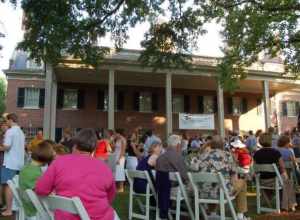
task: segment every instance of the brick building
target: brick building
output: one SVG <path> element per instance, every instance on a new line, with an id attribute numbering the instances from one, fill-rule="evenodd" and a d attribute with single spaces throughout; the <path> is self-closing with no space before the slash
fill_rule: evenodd
<path id="1" fill-rule="evenodd" d="M 300 97 L 296 88 L 300 88 L 300 82 L 282 75 L 283 67 L 278 59 L 266 60 L 249 68 L 248 78 L 240 82 L 240 88 L 233 95 L 224 92 L 215 79 L 217 58 L 194 56 L 191 70 L 170 69 L 153 72 L 151 68 L 142 67 L 137 61 L 140 51 L 130 50 L 123 50 L 119 52 L 112 51 L 97 70 L 82 64 L 80 60 L 67 58 L 57 66 L 40 66 L 29 60 L 24 52 L 16 52 L 10 64 L 10 68 L 4 71 L 7 77 L 8 84 L 7 97 L 7 112 L 17 112 L 20 118 L 20 124 L 24 129 L 28 136 L 33 135 L 39 128 L 43 128 L 46 137 L 60 139 L 62 128 L 71 127 L 74 131 L 86 127 L 115 129 L 120 128 L 125 129 L 126 133 L 130 133 L 134 128 L 152 129 L 163 137 L 167 134 L 172 132 L 183 132 L 179 129 L 178 120 L 178 113 L 203 114 L 214 114 L 215 130 L 188 130 L 189 133 L 207 133 L 218 132 L 223 135 L 229 130 L 244 131 L 262 129 L 274 125 L 282 132 L 296 126 Z"/>

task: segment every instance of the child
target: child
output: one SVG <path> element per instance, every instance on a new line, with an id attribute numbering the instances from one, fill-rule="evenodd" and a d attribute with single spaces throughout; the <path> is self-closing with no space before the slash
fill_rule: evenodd
<path id="1" fill-rule="evenodd" d="M 243 143 L 238 139 L 237 139 L 230 143 L 230 144 L 233 148 L 233 152 L 236 159 L 237 160 L 240 172 L 240 173 L 247 174 L 249 173 L 252 160 L 251 156 L 245 144 Z"/>
<path id="2" fill-rule="evenodd" d="M 27 200 L 25 195 L 22 194 L 28 189 L 34 189 L 37 180 L 42 174 L 42 166 L 44 166 L 51 162 L 53 159 L 55 154 L 53 148 L 53 142 L 49 141 L 46 140 L 39 143 L 33 150 L 31 156 L 32 160 L 30 164 L 27 165 L 20 171 L 19 176 L 19 186 L 21 190 L 21 198 L 23 202 L 26 217 L 32 217 L 36 215 L 36 211 L 33 205 Z"/>

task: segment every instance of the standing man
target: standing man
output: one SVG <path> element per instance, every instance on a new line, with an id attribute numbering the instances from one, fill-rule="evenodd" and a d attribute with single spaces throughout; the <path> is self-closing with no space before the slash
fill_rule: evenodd
<path id="1" fill-rule="evenodd" d="M 3 143 L 0 147 L 0 151 L 4 151 L 4 159 L 3 166 L 1 170 L 1 183 L 4 187 L 5 199 L 7 207 L 5 211 L 0 214 L 3 216 L 12 216 L 12 203 L 13 195 L 11 190 L 7 184 L 7 180 L 12 180 L 13 178 L 20 170 L 24 166 L 25 144 L 25 137 L 23 132 L 17 124 L 18 120 L 17 115 L 13 113 L 7 115 L 7 123 L 9 127 L 5 134 Z"/>

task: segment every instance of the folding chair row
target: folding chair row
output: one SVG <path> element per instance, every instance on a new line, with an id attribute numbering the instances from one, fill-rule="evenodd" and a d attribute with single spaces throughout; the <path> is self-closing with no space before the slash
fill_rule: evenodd
<path id="1" fill-rule="evenodd" d="M 26 216 L 25 215 L 24 207 L 23 203 L 21 199 L 21 194 L 33 204 L 37 211 L 37 219 L 40 220 L 50 220 L 48 219 L 54 220 L 53 212 L 58 209 L 60 210 L 79 215 L 82 220 L 90 220 L 90 219 L 82 203 L 78 197 L 69 198 L 61 196 L 54 195 L 44 196 L 46 197 L 37 196 L 34 191 L 29 189 L 25 191 L 27 192 L 22 192 L 19 188 L 16 182 L 9 180 L 8 184 L 12 191 L 13 195 L 16 200 L 18 204 L 19 208 L 17 212 L 17 220 L 24 220 Z"/>
<path id="2" fill-rule="evenodd" d="M 176 192 L 176 196 L 171 196 L 171 200 L 176 201 L 176 210 L 175 212 L 176 220 L 179 220 L 182 214 L 181 210 L 181 203 L 185 202 L 188 210 L 188 214 L 191 220 L 199 220 L 200 214 L 200 210 L 205 220 L 209 218 L 208 217 L 205 208 L 205 204 L 218 204 L 220 207 L 221 220 L 225 220 L 225 205 L 228 204 L 231 212 L 232 218 L 235 220 L 237 220 L 237 216 L 232 202 L 235 198 L 234 196 L 230 196 L 225 184 L 224 178 L 221 173 L 206 173 L 202 172 L 198 173 L 188 173 L 189 180 L 192 186 L 193 191 L 194 195 L 194 211 L 192 210 L 185 185 L 184 185 L 179 173 L 177 172 L 170 172 L 169 175 L 170 180 L 177 183 L 178 187 Z M 129 194 L 130 198 L 129 203 L 129 220 L 133 218 L 145 219 L 147 220 L 151 217 L 149 215 L 150 207 L 146 201 L 146 215 L 144 215 L 133 213 L 133 196 L 137 194 L 134 191 L 133 186 L 134 178 L 140 178 L 146 180 L 149 185 L 149 191 L 147 191 L 145 195 L 150 194 L 151 189 L 151 195 L 154 195 L 157 200 L 154 185 L 151 180 L 147 171 L 132 171 L 126 170 L 126 174 L 128 178 L 130 186 L 130 190 Z M 198 185 L 202 183 L 216 183 L 220 188 L 219 198 L 214 199 L 200 198 L 199 195 Z M 156 209 L 156 219 L 159 219 L 158 216 L 159 211 L 157 206 Z"/>
<path id="3" fill-rule="evenodd" d="M 129 220 L 132 220 L 133 218 L 150 220 L 150 211 L 152 207 L 150 205 L 150 198 L 152 195 L 156 202 L 155 212 L 156 214 L 156 220 L 159 220 L 159 212 L 157 196 L 153 181 L 150 177 L 149 173 L 147 171 L 129 170 L 125 170 L 129 183 L 130 187 L 129 194 Z M 169 219 L 173 219 L 171 213 L 175 213 L 176 220 L 180 220 L 180 216 L 184 214 L 194 220 L 193 212 L 189 202 L 187 194 L 179 173 L 175 173 L 169 172 L 170 181 L 175 182 L 179 185 L 176 189 L 176 196 L 171 196 L 170 200 L 176 201 L 176 210 L 170 210 L 169 215 Z M 133 199 L 134 195 L 137 200 L 139 199 L 137 198 L 142 196 L 146 198 L 146 203 L 145 210 L 141 210 L 146 214 L 137 213 L 133 211 Z M 134 190 L 134 183 L 135 177 L 146 181 L 147 184 L 145 193 L 136 193 Z M 181 203 L 185 201 L 188 211 L 188 213 L 181 212 Z"/>

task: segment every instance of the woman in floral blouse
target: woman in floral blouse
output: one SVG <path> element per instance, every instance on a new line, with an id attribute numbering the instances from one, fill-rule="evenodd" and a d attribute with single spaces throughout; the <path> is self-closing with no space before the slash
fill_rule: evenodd
<path id="1" fill-rule="evenodd" d="M 225 183 L 230 194 L 231 195 L 236 195 L 238 218 L 239 220 L 243 220 L 247 219 L 244 214 L 247 212 L 247 199 L 246 195 L 247 191 L 247 185 L 246 181 L 242 179 L 238 179 L 237 172 L 237 166 L 230 152 L 224 150 L 224 139 L 217 135 L 212 137 L 211 144 L 211 150 L 206 152 L 201 153 L 194 155 L 187 161 L 190 171 L 195 172 L 205 172 L 222 173 L 225 180 Z M 208 183 L 206 184 L 202 184 L 199 186 L 200 192 L 200 198 L 218 198 L 219 194 L 219 188 L 214 184 Z M 209 207 L 211 215 L 215 215 L 216 205 L 210 205 Z"/>

